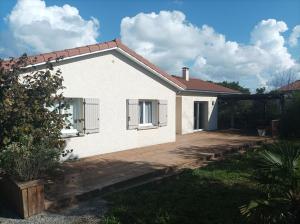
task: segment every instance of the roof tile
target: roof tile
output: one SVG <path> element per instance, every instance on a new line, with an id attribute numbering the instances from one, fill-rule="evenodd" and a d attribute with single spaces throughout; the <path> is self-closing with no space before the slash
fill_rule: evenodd
<path id="1" fill-rule="evenodd" d="M 78 48 L 72 48 L 74 49 L 69 49 L 65 50 L 68 52 L 69 57 L 80 55 L 79 49 Z"/>
<path id="2" fill-rule="evenodd" d="M 79 54 L 83 54 L 90 53 L 90 50 L 88 46 L 84 46 L 86 47 L 78 47 L 77 49 L 79 50 Z"/>
<path id="3" fill-rule="evenodd" d="M 97 44 L 93 44 L 95 45 L 90 45 L 86 46 L 89 47 L 91 53 L 92 52 L 99 51 L 100 49 L 99 50 L 99 45 Z"/>
<path id="4" fill-rule="evenodd" d="M 57 58 L 57 54 L 56 56 L 55 52 L 50 52 L 52 53 L 46 53 L 41 55 L 44 57 L 45 61 L 55 60 Z"/>
<path id="5" fill-rule="evenodd" d="M 45 59 L 43 55 L 37 55 L 35 56 L 31 56 L 29 57 L 30 63 L 35 64 L 37 64 L 45 62 Z"/>
<path id="6" fill-rule="evenodd" d="M 99 50 L 103 50 L 108 49 L 108 44 L 105 42 L 101 43 L 99 43 L 98 46 L 99 46 Z"/>
<path id="7" fill-rule="evenodd" d="M 298 80 L 294 82 L 284 86 L 279 89 L 279 90 L 284 91 L 291 91 L 300 90 L 300 80 Z"/>
<path id="8" fill-rule="evenodd" d="M 189 81 L 187 81 L 181 77 L 175 76 L 173 76 L 174 78 L 182 83 L 186 86 L 186 90 L 206 91 L 212 92 L 229 93 L 240 93 L 239 91 L 224 87 L 225 86 L 217 85 L 217 84 L 201 80 L 201 79 L 190 78 Z"/>
<path id="9" fill-rule="evenodd" d="M 56 51 L 55 54 L 56 52 L 56 57 L 59 58 L 60 57 L 65 58 L 69 56 L 67 51 L 63 50 L 61 51 Z"/>

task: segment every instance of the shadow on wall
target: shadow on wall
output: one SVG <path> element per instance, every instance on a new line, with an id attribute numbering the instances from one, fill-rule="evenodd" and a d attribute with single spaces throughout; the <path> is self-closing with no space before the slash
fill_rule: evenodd
<path id="1" fill-rule="evenodd" d="M 219 101 L 215 100 L 212 106 L 212 110 L 209 117 L 208 118 L 208 130 L 217 130 L 218 128 L 218 102 Z M 207 103 L 211 103 L 213 102 L 209 102 Z"/>

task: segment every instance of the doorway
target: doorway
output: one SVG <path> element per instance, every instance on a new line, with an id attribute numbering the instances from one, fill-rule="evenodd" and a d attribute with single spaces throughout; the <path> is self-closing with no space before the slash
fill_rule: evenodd
<path id="1" fill-rule="evenodd" d="M 194 130 L 202 130 L 206 128 L 207 124 L 207 118 L 206 120 L 207 112 L 207 102 L 195 101 L 194 104 Z"/>

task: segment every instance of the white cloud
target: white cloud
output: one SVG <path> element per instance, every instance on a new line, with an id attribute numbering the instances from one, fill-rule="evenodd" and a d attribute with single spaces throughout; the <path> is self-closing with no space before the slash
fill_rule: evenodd
<path id="1" fill-rule="evenodd" d="M 14 42 L 15 53 L 24 53 L 20 51 L 39 52 L 48 52 L 54 50 L 70 48 L 95 43 L 98 36 L 99 23 L 97 19 L 93 18 L 86 20 L 81 17 L 77 8 L 71 6 L 66 4 L 61 7 L 56 5 L 52 6 L 47 6 L 43 0 L 18 0 L 18 2 L 10 13 L 5 19 L 9 27 L 9 32 L 5 34 L 6 36 L 6 53 L 12 53 L 9 49 Z M 15 39 L 12 41 L 8 40 L 7 35 Z"/>
<path id="2" fill-rule="evenodd" d="M 192 74 L 201 78 L 218 81 L 223 80 L 237 80 L 254 88 L 258 85 L 266 85 L 271 78 L 272 74 L 295 67 L 296 63 L 289 53 L 285 45 L 285 41 L 282 35 L 287 29 L 287 25 L 282 21 L 277 21 L 274 19 L 263 20 L 256 25 L 251 33 L 250 43 L 246 45 L 238 43 L 234 41 L 228 41 L 225 36 L 215 31 L 212 27 L 205 25 L 198 27 L 190 23 L 182 12 L 178 11 L 162 11 L 158 13 L 140 13 L 133 17 L 126 17 L 122 19 L 121 26 L 121 38 L 124 43 L 172 74 L 179 74 L 181 68 L 185 65 L 191 66 Z"/>
<path id="3" fill-rule="evenodd" d="M 298 45 L 298 40 L 300 37 L 300 25 L 296 25 L 293 29 L 293 30 L 289 38 L 289 42 L 290 46 L 294 47 Z"/>

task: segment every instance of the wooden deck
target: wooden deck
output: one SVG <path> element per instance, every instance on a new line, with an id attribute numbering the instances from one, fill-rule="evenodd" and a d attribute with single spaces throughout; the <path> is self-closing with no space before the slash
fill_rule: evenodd
<path id="1" fill-rule="evenodd" d="M 210 159 L 215 156 L 219 156 L 235 148 L 244 147 L 262 142 L 267 140 L 267 138 L 243 135 L 237 133 L 221 132 L 198 132 L 191 134 L 177 136 L 176 142 L 157 145 L 112 153 L 81 159 L 77 161 L 69 162 L 64 162 L 61 172 L 53 178 L 48 180 L 48 184 L 45 187 L 46 198 L 48 201 L 48 207 L 59 201 L 67 205 L 73 202 L 89 193 L 93 193 L 100 192 L 104 189 L 124 182 L 150 174 L 157 173 L 163 170 L 187 168 L 194 168 L 202 165 L 206 159 Z"/>

